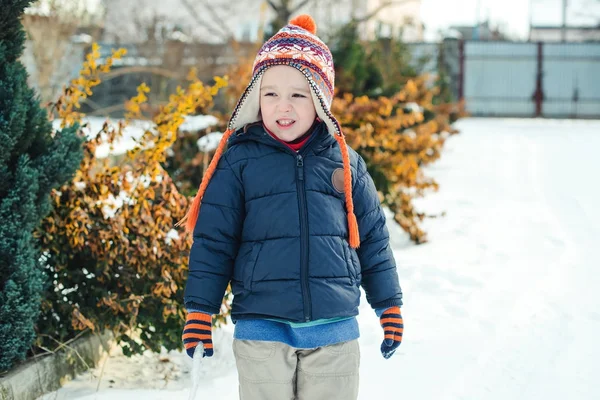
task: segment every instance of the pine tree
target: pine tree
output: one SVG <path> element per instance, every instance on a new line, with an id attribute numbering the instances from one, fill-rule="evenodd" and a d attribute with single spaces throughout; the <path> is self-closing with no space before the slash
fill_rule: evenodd
<path id="1" fill-rule="evenodd" d="M 363 90 L 364 86 L 365 80 L 369 78 L 369 73 L 367 65 L 367 55 L 364 45 L 359 41 L 358 32 L 358 28 L 356 24 L 350 23 L 343 26 L 336 35 L 331 46 L 332 54 L 336 71 L 336 87 L 340 93 L 364 94 Z"/>
<path id="2" fill-rule="evenodd" d="M 331 47 L 336 71 L 336 87 L 339 95 L 346 93 L 350 93 L 357 96 L 363 95 L 374 96 L 380 95 L 385 82 L 377 59 L 378 55 L 372 51 L 373 43 L 361 41 L 359 37 L 358 25 L 355 21 L 342 26 L 334 36 Z"/>
<path id="3" fill-rule="evenodd" d="M 40 295 L 44 290 L 44 274 L 39 265 L 40 256 L 33 232 L 50 210 L 51 206 L 49 195 L 52 189 L 67 181 L 80 164 L 82 157 L 81 139 L 77 133 L 77 126 L 53 133 L 46 111 L 40 107 L 39 101 L 33 90 L 28 87 L 26 70 L 18 60 L 23 50 L 25 35 L 20 22 L 20 16 L 32 0 L 3 0 L 2 11 L 0 15 L 0 371 L 8 369 L 16 362 L 24 358 L 34 338 L 34 325 L 39 313 Z"/>

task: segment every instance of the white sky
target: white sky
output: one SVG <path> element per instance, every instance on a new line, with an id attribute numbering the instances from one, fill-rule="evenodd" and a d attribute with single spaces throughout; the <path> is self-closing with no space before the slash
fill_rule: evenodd
<path id="1" fill-rule="evenodd" d="M 532 19 L 534 25 L 560 25 L 562 21 L 562 0 L 422 0 L 421 16 L 427 30 L 428 38 L 433 38 L 436 32 L 452 25 L 473 25 L 477 20 L 484 21 L 489 18 L 493 25 L 504 26 L 504 30 L 516 37 L 527 38 L 530 16 L 530 4 L 533 11 Z M 600 0 L 568 0 L 567 24 L 572 25 L 592 25 L 600 20 Z M 479 3 L 479 18 L 476 16 Z"/>

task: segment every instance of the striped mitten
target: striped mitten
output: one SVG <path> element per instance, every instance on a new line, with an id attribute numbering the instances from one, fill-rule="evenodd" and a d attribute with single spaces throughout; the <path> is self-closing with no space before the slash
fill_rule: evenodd
<path id="1" fill-rule="evenodd" d="M 211 357 L 213 354 L 212 331 L 212 318 L 210 314 L 194 311 L 190 311 L 187 316 L 182 338 L 187 353 L 192 359 L 197 345 L 202 342 L 204 349 L 203 357 Z"/>
<path id="2" fill-rule="evenodd" d="M 403 332 L 403 319 L 402 319 L 400 307 L 394 306 L 384 311 L 380 318 L 380 323 L 384 331 L 384 338 L 380 349 L 383 356 L 386 359 L 390 358 L 401 344 Z"/>

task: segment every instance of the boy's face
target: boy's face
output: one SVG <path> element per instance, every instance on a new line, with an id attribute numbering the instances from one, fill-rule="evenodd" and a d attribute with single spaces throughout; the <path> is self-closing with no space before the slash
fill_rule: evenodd
<path id="1" fill-rule="evenodd" d="M 282 140 L 288 142 L 292 141 L 306 133 L 312 126 L 316 117 L 316 113 L 311 94 L 309 85 L 304 75 L 299 71 L 292 67 L 280 65 L 268 68 L 263 75 L 260 91 L 260 107 L 263 123 L 272 133 Z"/>

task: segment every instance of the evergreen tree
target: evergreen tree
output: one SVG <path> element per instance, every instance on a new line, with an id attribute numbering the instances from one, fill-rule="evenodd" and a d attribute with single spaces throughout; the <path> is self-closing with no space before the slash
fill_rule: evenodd
<path id="1" fill-rule="evenodd" d="M 37 96 L 27 85 L 27 74 L 25 68 L 18 60 L 23 50 L 25 35 L 20 22 L 21 15 L 32 0 L 3 0 L 0 15 L 0 371 L 8 369 L 16 362 L 24 358 L 34 339 L 34 325 L 39 313 L 41 294 L 44 290 L 44 274 L 39 265 L 40 258 L 33 232 L 52 207 L 48 198 L 51 190 L 67 181 L 80 164 L 82 157 L 81 139 L 78 135 L 76 127 L 53 133 L 45 110 L 41 108 Z"/>
<path id="2" fill-rule="evenodd" d="M 333 37 L 331 46 L 336 72 L 336 88 L 339 94 L 350 93 L 357 97 L 365 95 L 374 98 L 381 96 L 390 97 L 401 90 L 409 79 L 419 76 L 425 68 L 431 57 L 414 58 L 408 45 L 402 41 L 401 34 L 391 37 L 378 36 L 371 40 L 361 40 L 359 36 L 359 23 L 355 21 L 343 26 Z"/>
<path id="3" fill-rule="evenodd" d="M 332 42 L 331 48 L 336 74 L 336 88 L 340 94 L 347 93 L 351 93 L 355 95 L 365 94 L 363 90 L 365 82 L 369 77 L 367 54 L 364 44 L 359 41 L 357 24 L 349 23 L 341 27 Z"/>
<path id="4" fill-rule="evenodd" d="M 332 53 L 336 70 L 336 87 L 340 93 L 350 93 L 356 96 L 366 95 L 370 97 L 376 97 L 382 95 L 390 95 L 398 91 L 401 86 L 402 81 L 390 74 L 405 65 L 401 57 L 409 53 L 386 50 L 386 40 L 360 41 L 357 22 L 350 22 L 342 27 L 333 40 Z"/>

